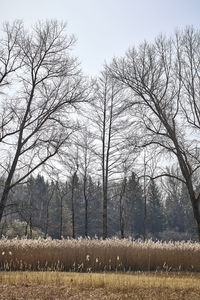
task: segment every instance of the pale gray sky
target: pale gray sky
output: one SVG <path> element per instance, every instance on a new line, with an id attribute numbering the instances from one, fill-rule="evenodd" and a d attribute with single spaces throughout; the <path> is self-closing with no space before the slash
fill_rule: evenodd
<path id="1" fill-rule="evenodd" d="M 109 62 L 113 56 L 122 56 L 129 47 L 136 45 L 144 40 L 152 40 L 160 33 L 172 34 L 176 28 L 183 28 L 188 25 L 193 25 L 200 28 L 200 0 L 56 0 L 5 0 L 1 2 L 0 13 L 0 21 L 11 21 L 15 19 L 22 19 L 28 25 L 34 24 L 37 20 L 52 19 L 50 18 L 67 21 L 69 32 L 75 34 L 78 40 L 74 50 L 75 55 L 79 57 L 79 59 L 82 63 L 83 69 L 88 75 L 96 75 L 105 61 Z"/>

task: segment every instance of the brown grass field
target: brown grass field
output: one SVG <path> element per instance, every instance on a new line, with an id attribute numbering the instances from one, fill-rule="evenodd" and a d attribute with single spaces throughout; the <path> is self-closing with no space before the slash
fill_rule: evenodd
<path id="1" fill-rule="evenodd" d="M 111 299 L 115 300 L 124 299 L 141 299 L 157 300 L 166 299 L 189 300 L 200 300 L 200 273 L 186 273 L 150 272 L 120 273 L 80 273 L 58 272 L 0 272 L 0 299 L 11 300 L 25 299 L 29 300 L 34 299 L 48 300 L 52 299 L 75 299 L 79 300 L 84 299 Z"/>
<path id="2" fill-rule="evenodd" d="M 49 239 L 27 240 L 14 239 L 10 240 L 4 238 L 0 240 L 0 299 L 9 300 L 39 299 L 43 300 L 58 299 L 102 299 L 111 299 L 115 300 L 124 299 L 138 299 L 159 300 L 166 299 L 189 300 L 200 300 L 200 243 L 185 242 L 167 243 L 162 242 L 121 240 L 115 238 L 106 240 L 89 239 L 67 240 L 53 240 Z"/>

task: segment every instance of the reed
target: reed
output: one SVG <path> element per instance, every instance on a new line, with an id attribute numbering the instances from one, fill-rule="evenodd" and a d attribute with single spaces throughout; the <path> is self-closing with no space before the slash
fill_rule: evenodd
<path id="1" fill-rule="evenodd" d="M 65 239 L 61 240 L 43 239 L 40 238 L 36 240 L 20 239 L 15 238 L 11 240 L 4 238 L 0 240 L 0 271 L 14 271 L 18 270 L 29 271 L 60 271 L 83 272 L 121 271 L 175 271 L 200 271 L 200 243 L 194 242 L 163 242 L 159 241 L 155 242 L 149 240 L 145 242 L 141 241 L 132 241 L 129 239 L 122 239 L 114 238 L 105 240 L 91 239 Z"/>

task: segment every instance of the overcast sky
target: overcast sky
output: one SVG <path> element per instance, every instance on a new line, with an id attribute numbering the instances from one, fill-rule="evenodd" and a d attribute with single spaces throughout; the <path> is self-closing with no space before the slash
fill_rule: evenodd
<path id="1" fill-rule="evenodd" d="M 113 56 L 122 56 L 129 47 L 136 45 L 144 40 L 152 40 L 161 32 L 170 35 L 178 28 L 183 28 L 188 25 L 193 25 L 200 28 L 200 0 L 55 0 L 5 0 L 1 1 L 0 12 L 0 21 L 11 21 L 15 19 L 22 19 L 28 26 L 35 23 L 37 20 L 52 19 L 67 21 L 69 33 L 74 33 L 77 38 L 77 43 L 74 50 L 75 55 L 79 57 L 79 59 L 82 63 L 83 69 L 88 75 L 96 75 L 101 69 L 104 62 L 109 62 Z"/>

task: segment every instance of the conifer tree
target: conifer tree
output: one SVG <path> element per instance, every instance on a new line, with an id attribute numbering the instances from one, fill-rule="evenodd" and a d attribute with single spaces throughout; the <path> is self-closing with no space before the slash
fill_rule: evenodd
<path id="1" fill-rule="evenodd" d="M 125 228 L 126 234 L 132 235 L 136 238 L 141 237 L 143 232 L 143 221 L 144 207 L 143 194 L 142 189 L 139 183 L 139 181 L 135 173 L 133 171 L 127 183 L 127 192 L 126 196 L 125 213 Z"/>
<path id="2" fill-rule="evenodd" d="M 147 226 L 148 232 L 152 233 L 156 237 L 158 233 L 159 232 L 163 231 L 165 225 L 164 208 L 159 190 L 156 184 L 152 179 L 151 181 L 148 190 L 147 215 Z"/>

